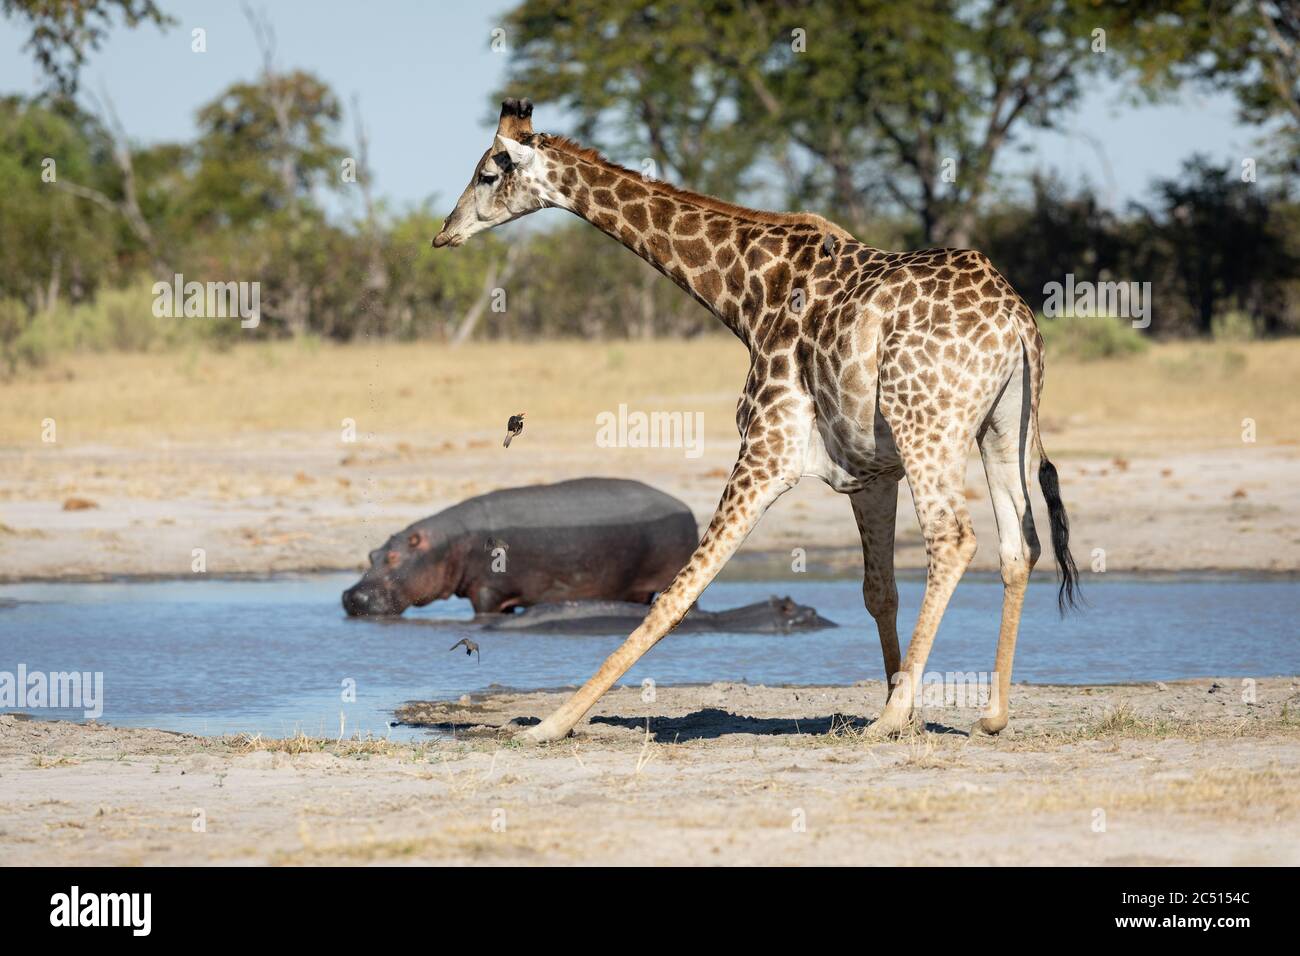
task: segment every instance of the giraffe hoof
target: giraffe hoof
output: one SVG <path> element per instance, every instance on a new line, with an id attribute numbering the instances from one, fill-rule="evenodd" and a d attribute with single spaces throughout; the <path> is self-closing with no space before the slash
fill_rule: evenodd
<path id="1" fill-rule="evenodd" d="M 512 741 L 523 746 L 535 746 L 545 741 L 544 738 L 538 731 L 539 725 L 533 725 L 513 735 Z"/>
<path id="2" fill-rule="evenodd" d="M 917 715 L 913 713 L 902 717 L 895 717 L 883 714 L 863 731 L 863 735 L 865 740 L 874 741 L 893 740 L 922 729 L 924 726 Z"/>
<path id="3" fill-rule="evenodd" d="M 512 739 L 515 743 L 525 746 L 533 746 L 558 740 L 567 735 L 563 733 L 556 733 L 547 729 L 545 723 L 540 723 L 529 727 L 515 734 Z"/>
<path id="4" fill-rule="evenodd" d="M 1004 719 L 1000 720 L 992 720 L 988 718 L 981 718 L 972 725 L 969 732 L 969 737 L 973 738 L 979 736 L 997 736 L 1006 727 L 1007 721 Z"/>

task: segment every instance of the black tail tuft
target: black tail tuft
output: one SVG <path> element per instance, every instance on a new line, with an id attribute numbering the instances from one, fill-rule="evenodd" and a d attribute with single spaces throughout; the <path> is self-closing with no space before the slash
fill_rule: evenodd
<path id="1" fill-rule="evenodd" d="M 1061 579 L 1058 601 L 1059 608 L 1062 615 L 1069 609 L 1078 609 L 1081 598 L 1079 591 L 1079 573 L 1069 549 L 1069 522 L 1060 494 L 1057 471 L 1050 461 L 1043 455 L 1039 468 L 1039 483 L 1048 507 L 1052 544 Z"/>

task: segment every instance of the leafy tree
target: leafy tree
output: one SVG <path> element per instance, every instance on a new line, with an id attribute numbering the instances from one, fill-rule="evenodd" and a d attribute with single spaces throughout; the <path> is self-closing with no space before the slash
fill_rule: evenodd
<path id="1" fill-rule="evenodd" d="M 175 20 L 163 13 L 154 0 L 0 0 L 0 13 L 26 22 L 31 31 L 25 48 L 30 50 L 57 90 L 64 94 L 76 93 L 79 73 L 89 51 L 98 49 L 117 14 L 129 28 L 147 22 L 166 28 Z"/>
<path id="2" fill-rule="evenodd" d="M 344 150 L 339 141 L 341 108 L 334 94 L 322 80 L 301 71 L 275 76 L 273 83 L 235 83 L 199 109 L 197 118 L 200 134 L 196 147 L 197 169 L 191 202 L 195 204 L 194 216 L 236 225 L 254 222 L 277 210 L 286 210 L 300 202 L 312 202 L 314 190 L 336 184 Z"/>
<path id="3" fill-rule="evenodd" d="M 1078 98 L 1084 76 L 1128 66 L 1125 58 L 1094 53 L 1096 28 L 1109 29 L 1111 44 L 1131 34 L 1146 21 L 1136 15 L 1114 18 L 1089 0 L 1027 0 L 1014 4 L 927 0 L 904 4 L 864 0 L 775 0 L 765 3 L 710 0 L 694 3 L 581 0 L 523 0 L 506 20 L 512 60 L 508 86 L 516 94 L 559 103 L 576 113 L 579 133 L 590 134 L 606 121 L 619 131 L 621 147 L 640 141 L 694 187 L 708 190 L 712 180 L 743 187 L 763 160 L 775 169 L 792 202 L 810 202 L 859 231 L 882 204 L 907 211 L 922 242 L 967 243 L 980 202 L 993 186 L 994 161 L 1022 129 L 1059 124 Z"/>
<path id="4" fill-rule="evenodd" d="M 1235 95 L 1241 121 L 1267 128 L 1266 148 L 1270 157 L 1289 166 L 1290 173 L 1300 169 L 1300 2 L 1296 0 L 1132 0 L 1112 11 L 1134 34 L 1128 65 L 1138 74 L 1143 88 L 1158 93 L 1191 82 Z"/>
<path id="5" fill-rule="evenodd" d="M 7 184 L 0 192 L 0 224 L 4 224 L 0 245 L 0 296 L 21 300 L 28 313 L 52 309 L 63 296 L 87 297 L 114 267 L 116 249 L 122 244 L 115 219 L 104 210 L 87 205 L 60 187 L 60 183 L 74 179 L 112 192 L 111 165 L 105 161 L 112 144 L 105 131 L 90 117 L 64 101 L 52 103 L 27 102 L 17 97 L 0 98 L 0 180 Z"/>
<path id="6" fill-rule="evenodd" d="M 338 140 L 342 109 L 332 91 L 320 79 L 301 71 L 283 73 L 266 70 L 258 83 L 235 83 L 198 111 L 200 137 L 195 149 L 197 166 L 187 201 L 190 216 L 212 228 L 238 230 L 253 242 L 249 248 L 257 253 L 252 267 L 268 280 L 263 292 L 264 314 L 273 321 L 280 320 L 297 336 L 307 331 L 313 287 L 308 278 L 312 261 L 319 262 L 323 248 L 323 214 L 315 200 L 316 190 L 337 185 L 344 151 Z"/>
<path id="7" fill-rule="evenodd" d="M 740 78 L 712 50 L 724 46 L 742 49 L 752 45 L 752 27 L 736 15 L 725 15 L 727 5 L 707 0 L 699 4 L 646 3 L 639 0 L 525 0 L 505 18 L 511 61 L 508 87 L 538 102 L 572 111 L 578 136 L 591 140 L 599 131 L 608 132 L 611 151 L 634 168 L 648 158 L 656 164 L 653 173 L 732 198 L 742 186 L 738 178 L 753 166 L 756 141 L 738 125 L 733 111 Z"/>
<path id="8" fill-rule="evenodd" d="M 1034 307 L 1041 304 L 1043 287 L 1049 282 L 1061 282 L 1068 273 L 1092 280 L 1104 281 L 1128 278 L 1124 274 L 1130 263 L 1124 225 L 1116 214 L 1103 207 L 1090 186 L 1071 191 L 1055 177 L 1036 176 L 1032 179 L 1030 203 L 1000 202 L 981 216 L 974 234 L 980 247 Z"/>
<path id="9" fill-rule="evenodd" d="M 1180 176 L 1157 182 L 1155 189 L 1159 202 L 1153 207 L 1135 207 L 1141 217 L 1135 248 L 1145 259 L 1164 259 L 1139 270 L 1147 274 L 1158 273 L 1162 264 L 1172 276 L 1171 292 L 1183 300 L 1197 332 L 1210 333 L 1214 319 L 1227 310 L 1237 309 L 1258 317 L 1267 333 L 1281 330 L 1286 306 L 1281 285 L 1300 276 L 1300 261 L 1292 250 L 1286 223 L 1274 212 L 1285 208 L 1284 196 L 1264 193 L 1256 184 L 1242 182 L 1231 166 L 1218 166 L 1199 156 L 1188 160 Z"/>

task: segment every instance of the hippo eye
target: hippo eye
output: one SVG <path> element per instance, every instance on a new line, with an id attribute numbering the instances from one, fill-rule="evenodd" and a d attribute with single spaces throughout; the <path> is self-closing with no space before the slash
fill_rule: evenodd
<path id="1" fill-rule="evenodd" d="M 421 542 L 421 537 L 419 533 L 412 533 L 408 539 L 408 546 L 412 548 L 418 548 Z"/>

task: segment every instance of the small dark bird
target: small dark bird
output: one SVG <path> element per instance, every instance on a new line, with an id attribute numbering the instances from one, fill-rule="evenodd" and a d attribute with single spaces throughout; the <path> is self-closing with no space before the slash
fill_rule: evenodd
<path id="1" fill-rule="evenodd" d="M 481 656 L 479 653 L 479 645 L 475 642 L 467 638 L 462 638 L 448 650 L 453 651 L 463 645 L 466 649 L 466 656 L 478 655 L 478 659 L 481 663 Z"/>
<path id="2" fill-rule="evenodd" d="M 524 413 L 519 413 L 510 417 L 507 424 L 507 429 L 508 433 L 503 443 L 503 447 L 509 447 L 513 438 L 522 432 L 524 425 Z"/>

